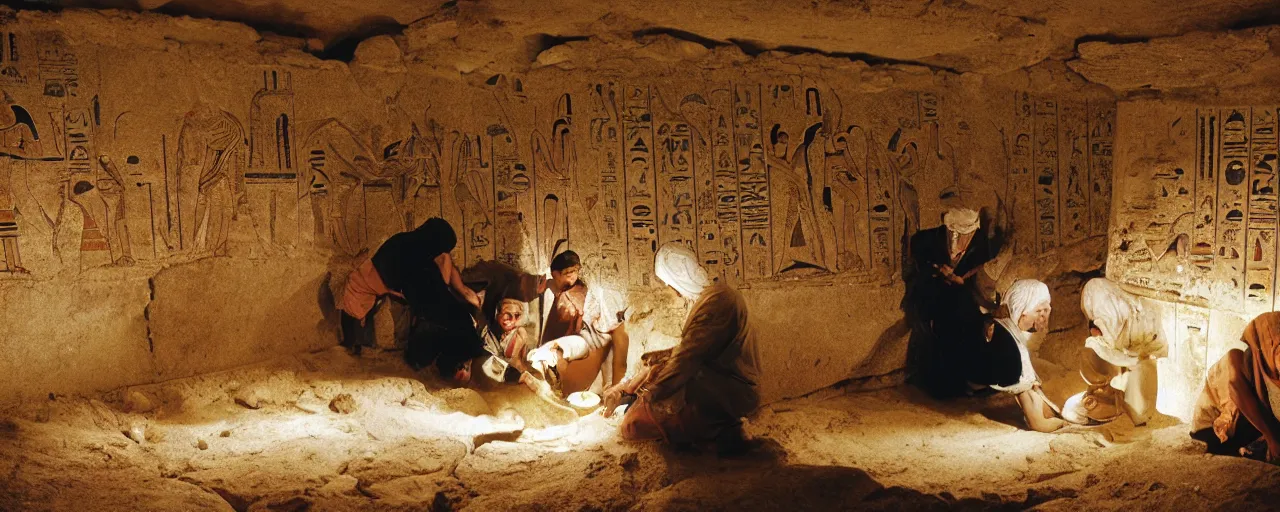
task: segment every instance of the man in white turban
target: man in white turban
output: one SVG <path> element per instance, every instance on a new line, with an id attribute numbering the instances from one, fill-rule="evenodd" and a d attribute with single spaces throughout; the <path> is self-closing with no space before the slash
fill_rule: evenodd
<path id="1" fill-rule="evenodd" d="M 967 372 L 973 365 L 956 363 L 974 357 L 981 349 L 984 342 L 982 334 L 984 318 L 974 276 L 983 265 L 998 255 L 1004 234 L 998 227 L 990 236 L 977 211 L 964 208 L 955 208 L 946 212 L 941 226 L 920 231 L 910 237 L 909 252 L 912 261 L 904 267 L 904 276 L 907 286 L 902 305 L 912 329 L 908 353 L 908 366 L 911 382 L 919 385 L 936 398 L 948 398 L 971 392 L 965 381 L 974 381 Z"/>
<path id="2" fill-rule="evenodd" d="M 713 441 L 722 455 L 739 453 L 749 447 L 740 420 L 755 411 L 760 401 L 757 386 L 760 361 L 743 294 L 723 284 L 713 284 L 699 264 L 694 252 L 682 244 L 671 243 L 660 248 L 655 263 L 656 275 L 686 298 L 696 301 L 685 323 L 680 343 L 670 351 L 646 354 L 642 359 L 646 364 L 635 376 L 607 390 L 604 395 L 606 417 L 625 399 L 635 400 L 627 409 L 621 426 L 623 438 L 630 440 L 661 439 L 681 446 Z"/>
<path id="3" fill-rule="evenodd" d="M 1050 290 L 1044 283 L 1031 279 L 1023 279 L 1014 282 L 1004 295 L 1003 303 L 1009 315 L 997 319 L 990 332 L 990 338 L 985 349 L 988 358 L 986 372 L 994 389 L 1015 395 L 1028 426 L 1034 430 L 1042 432 L 1053 432 L 1064 425 L 1057 408 L 1044 394 L 1040 386 L 1040 380 L 1032 364 L 1027 344 L 1033 332 L 1047 330 L 1051 306 Z"/>
<path id="4" fill-rule="evenodd" d="M 1087 348 L 1082 357 L 1081 374 L 1088 386 L 1087 390 L 1068 399 L 1064 407 L 1064 417 L 1075 423 L 1107 422 L 1127 413 L 1135 425 L 1144 425 L 1153 412 L 1157 393 L 1157 376 L 1156 359 L 1167 355 L 1166 339 L 1160 332 L 1158 319 L 1153 312 L 1147 311 L 1138 299 L 1104 278 L 1095 278 L 1086 283 L 1081 293 L 1081 309 L 1090 322 L 1091 336 L 1084 342 Z M 1111 386 L 1112 378 L 1122 373 L 1127 373 L 1123 392 Z"/>

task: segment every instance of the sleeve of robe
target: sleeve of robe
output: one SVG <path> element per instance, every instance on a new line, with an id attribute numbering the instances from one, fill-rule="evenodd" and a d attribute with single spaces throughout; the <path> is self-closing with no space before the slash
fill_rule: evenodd
<path id="1" fill-rule="evenodd" d="M 691 378 L 696 375 L 700 368 L 714 360 L 739 338 L 741 298 L 735 291 L 723 285 L 715 285 L 707 290 L 694 306 L 684 327 L 680 343 L 674 349 L 670 359 L 659 374 L 651 391 L 653 400 L 661 400 L 670 396 L 686 385 Z"/>

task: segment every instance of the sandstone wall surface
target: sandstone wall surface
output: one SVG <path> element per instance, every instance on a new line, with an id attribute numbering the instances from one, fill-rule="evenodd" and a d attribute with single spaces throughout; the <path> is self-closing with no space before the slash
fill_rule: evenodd
<path id="1" fill-rule="evenodd" d="M 0 29 L 0 146 L 0 286 L 14 367 L 45 380 L 0 380 L 0 397 L 101 389 L 216 370 L 335 343 L 333 295 L 352 266 L 389 236 L 437 215 L 446 218 L 459 232 L 458 264 L 494 258 L 540 273 L 558 249 L 582 253 L 588 281 L 628 299 L 635 352 L 672 342 L 686 306 L 653 277 L 652 258 L 661 243 L 686 243 L 715 275 L 745 290 L 761 327 L 766 400 L 798 395 L 850 378 L 884 373 L 900 367 L 905 331 L 899 324 L 904 235 L 936 225 L 948 205 L 984 206 L 1014 229 L 1008 260 L 987 270 L 997 282 L 1096 267 L 1109 226 L 1115 98 L 1052 62 L 997 78 L 812 55 L 744 55 L 737 47 L 711 47 L 654 35 L 628 42 L 575 40 L 540 52 L 529 68 L 498 73 L 462 73 L 448 63 L 429 60 L 421 45 L 439 38 L 414 31 L 364 40 L 350 63 L 317 60 L 296 40 L 261 35 L 241 25 L 160 16 L 76 11 L 5 14 Z M 74 321 L 76 310 L 103 319 L 101 324 Z M 63 291 L 95 286 L 110 290 L 77 296 Z M 54 296 L 48 307 L 27 307 Z"/>

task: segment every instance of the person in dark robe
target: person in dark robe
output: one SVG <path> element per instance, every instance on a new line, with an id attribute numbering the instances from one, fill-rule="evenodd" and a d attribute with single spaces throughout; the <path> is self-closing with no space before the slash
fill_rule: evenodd
<path id="1" fill-rule="evenodd" d="M 387 240 L 371 260 L 383 282 L 390 286 L 398 286 L 413 315 L 412 327 L 405 353 L 406 361 L 416 370 L 433 363 L 443 377 L 450 378 L 457 384 L 466 384 L 470 379 L 470 361 L 485 353 L 475 322 L 481 304 L 478 296 L 464 284 L 460 273 L 454 264 L 450 253 L 456 245 L 456 233 L 446 220 L 432 217 L 412 232 L 398 234 Z"/>
<path id="2" fill-rule="evenodd" d="M 908 352 L 909 380 L 937 398 L 950 398 L 973 392 L 983 386 L 969 386 L 968 369 L 976 367 L 975 359 L 982 357 L 981 344 L 985 342 L 984 332 L 989 320 L 975 285 L 978 271 L 998 254 L 1004 239 L 1003 230 L 981 221 L 979 214 L 973 210 L 957 208 L 946 212 L 942 226 L 919 231 L 909 241 L 909 264 L 903 269 L 906 288 L 902 306 L 912 331 Z"/>
<path id="3" fill-rule="evenodd" d="M 342 345 L 357 356 L 363 348 L 373 346 L 372 325 L 369 318 L 380 306 L 390 301 L 402 303 L 407 307 L 394 309 L 409 312 L 405 298 L 404 291 L 411 281 L 417 280 L 422 272 L 440 273 L 438 266 L 427 263 L 452 250 L 456 243 L 456 237 L 451 226 L 444 219 L 432 218 L 412 231 L 396 234 L 383 243 L 373 255 L 359 264 L 348 276 L 339 308 L 341 312 Z M 397 326 L 413 322 L 409 314 L 396 317 Z"/>

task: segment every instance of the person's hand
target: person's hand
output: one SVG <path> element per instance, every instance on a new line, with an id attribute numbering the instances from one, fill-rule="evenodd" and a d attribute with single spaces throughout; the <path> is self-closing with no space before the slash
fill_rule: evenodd
<path id="1" fill-rule="evenodd" d="M 948 283 L 956 285 L 964 285 L 964 279 L 954 273 L 954 269 L 949 265 L 935 265 L 934 266 L 938 271 L 940 276 Z"/>
<path id="2" fill-rule="evenodd" d="M 469 366 L 462 366 L 455 371 L 453 379 L 456 384 L 460 386 L 466 386 L 469 382 L 471 378 L 471 372 Z"/>
<path id="3" fill-rule="evenodd" d="M 1267 440 L 1267 455 L 1266 462 L 1271 463 L 1280 463 L 1280 443 L 1272 440 Z"/>
<path id="4" fill-rule="evenodd" d="M 623 395 L 623 383 L 618 384 L 610 387 L 603 392 L 602 400 L 604 407 L 602 415 L 607 418 L 611 417 L 615 409 L 620 405 Z"/>

